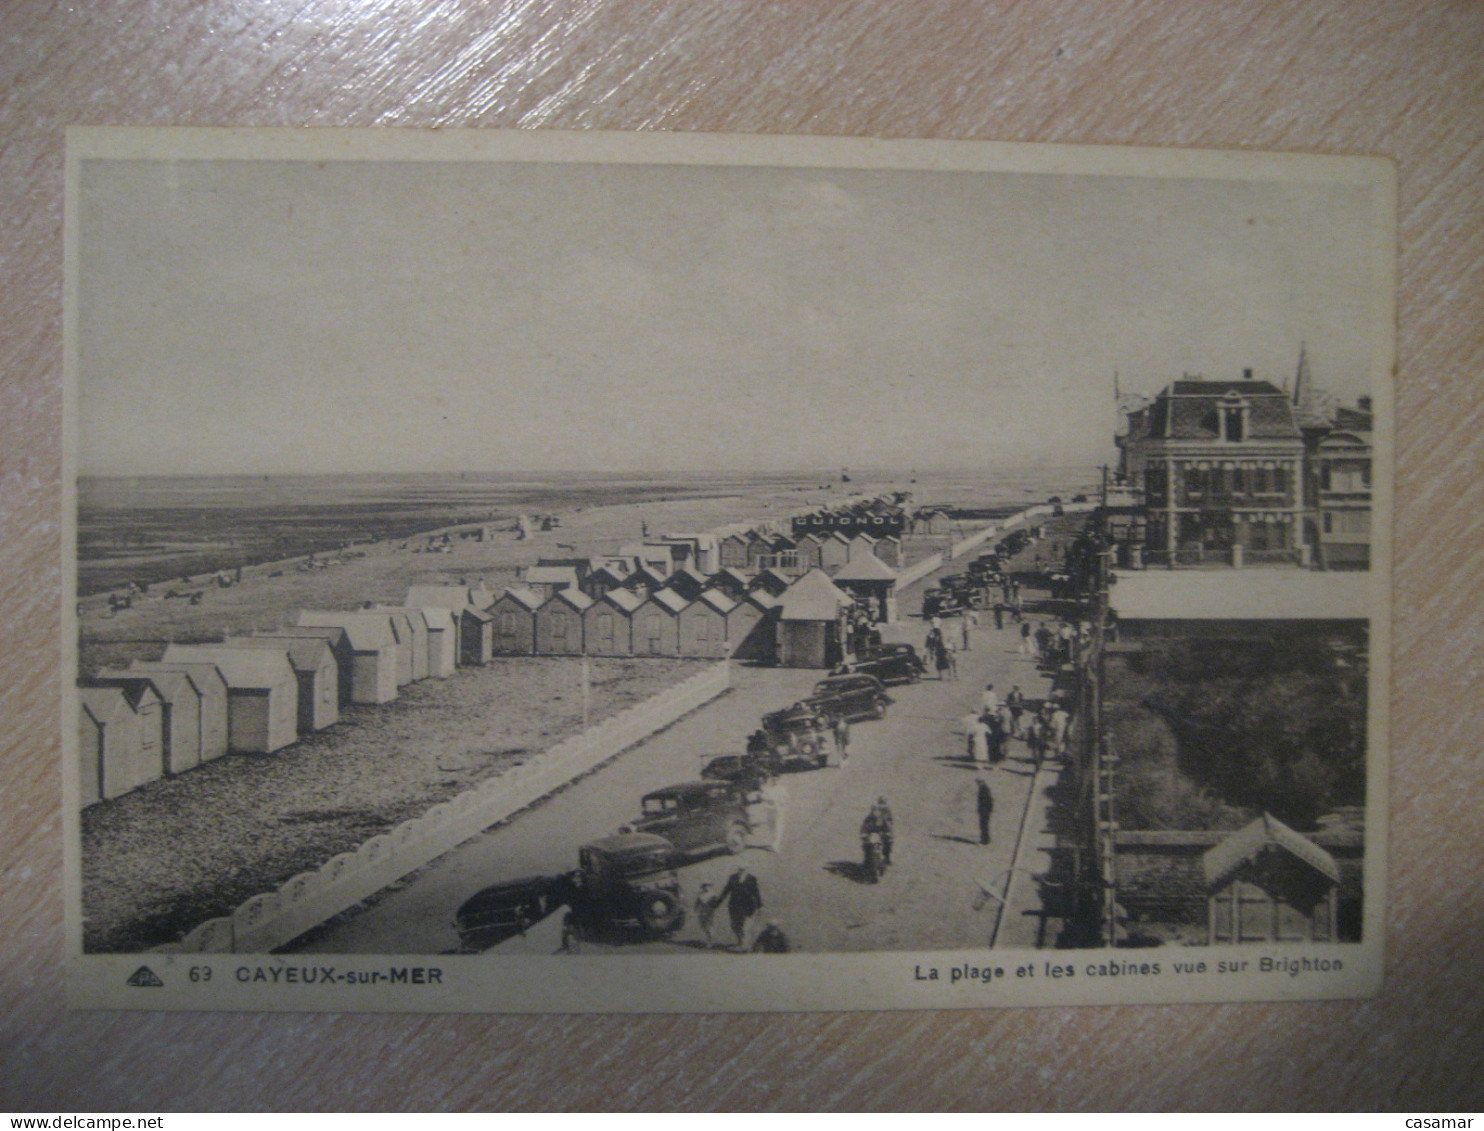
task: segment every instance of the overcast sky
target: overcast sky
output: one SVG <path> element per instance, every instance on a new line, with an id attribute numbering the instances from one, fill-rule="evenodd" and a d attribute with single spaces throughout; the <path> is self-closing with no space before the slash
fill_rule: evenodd
<path id="1" fill-rule="evenodd" d="M 1317 380 L 1348 399 L 1365 392 L 1373 346 L 1367 189 L 1344 185 L 1013 174 L 550 164 L 93 160 L 83 163 L 78 202 L 79 471 L 106 474 L 717 468 L 960 467 L 984 464 L 1104 462 L 1112 458 L 1114 369 L 1125 391 L 1152 393 L 1186 373 L 1291 379 L 1304 341 Z"/>

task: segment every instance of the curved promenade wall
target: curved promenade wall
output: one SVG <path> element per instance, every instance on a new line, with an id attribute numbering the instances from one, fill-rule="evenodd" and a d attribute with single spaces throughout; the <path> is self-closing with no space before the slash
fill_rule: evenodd
<path id="1" fill-rule="evenodd" d="M 730 685 L 730 664 L 723 661 L 569 739 L 550 747 L 531 761 L 489 780 L 362 844 L 356 850 L 333 857 L 317 869 L 294 876 L 276 889 L 249 898 L 229 915 L 203 922 L 178 943 L 156 948 L 163 951 L 265 953 L 274 950 L 467 840 L 537 801 L 726 691 Z"/>

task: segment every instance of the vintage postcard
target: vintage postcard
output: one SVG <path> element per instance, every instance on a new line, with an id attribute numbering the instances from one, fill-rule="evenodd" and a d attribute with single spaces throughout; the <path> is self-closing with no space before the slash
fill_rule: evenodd
<path id="1" fill-rule="evenodd" d="M 1380 984 L 1385 881 L 1395 186 L 1391 164 L 1366 158 L 993 144 L 662 135 L 82 129 L 68 135 L 65 744 L 69 987 L 75 1007 L 207 1010 L 588 1011 L 844 1010 L 1356 997 Z"/>

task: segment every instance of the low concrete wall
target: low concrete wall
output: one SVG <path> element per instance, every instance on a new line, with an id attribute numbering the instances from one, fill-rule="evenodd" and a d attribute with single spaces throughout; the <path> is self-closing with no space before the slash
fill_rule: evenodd
<path id="1" fill-rule="evenodd" d="M 942 566 L 944 561 L 943 554 L 934 554 L 901 571 L 897 578 L 897 591 L 901 592 L 916 583 Z"/>
<path id="2" fill-rule="evenodd" d="M 1028 523 L 1054 516 L 1056 508 L 1049 504 L 1039 504 L 1022 510 L 998 523 L 992 523 L 959 541 L 951 543 L 946 553 L 931 555 L 898 574 L 896 589 L 900 592 L 915 584 L 948 562 L 956 559 L 987 542 L 992 538 Z M 1090 503 L 1063 504 L 1063 513 L 1089 513 L 1096 509 L 1096 504 Z"/>
<path id="3" fill-rule="evenodd" d="M 250 897 L 230 915 L 205 922 L 189 933 L 180 943 L 158 948 L 164 951 L 266 953 L 282 945 L 582 775 L 726 691 L 730 685 L 730 665 L 725 661 L 544 751 L 533 760 L 485 782 L 368 841 L 354 851 L 337 855 L 315 870 L 294 876 L 275 890 Z"/>
<path id="4" fill-rule="evenodd" d="M 991 523 L 975 533 L 951 545 L 948 556 L 951 559 L 955 559 L 986 542 L 992 536 L 998 533 L 999 527 L 995 524 Z"/>

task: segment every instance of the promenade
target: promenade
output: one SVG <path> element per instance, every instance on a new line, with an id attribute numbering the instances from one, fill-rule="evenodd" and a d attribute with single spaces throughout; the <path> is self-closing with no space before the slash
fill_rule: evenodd
<path id="1" fill-rule="evenodd" d="M 1051 682 L 1019 648 L 1018 625 L 994 629 L 992 613 L 981 613 L 982 624 L 959 657 L 958 677 L 893 687 L 887 718 L 853 725 L 850 758 L 844 767 L 785 774 L 785 828 L 778 852 L 756 847 L 691 863 L 678 870 L 687 908 L 705 881 L 718 890 L 732 870 L 744 862 L 758 877 L 764 900 L 762 918 L 777 920 L 797 952 L 830 953 L 1032 947 L 1043 941 L 1037 874 L 1049 870 L 1048 792 L 1056 782 L 1055 768 L 1036 769 L 1024 742 L 1011 740 L 1001 764 L 983 772 L 967 757 L 964 716 L 977 709 L 988 682 L 1002 698 L 1017 684 L 1029 699 L 1041 699 Z M 550 874 L 575 866 L 577 845 L 612 832 L 636 815 L 645 791 L 695 776 L 707 756 L 738 751 L 762 714 L 806 695 L 822 671 L 735 666 L 731 691 L 531 809 L 465 843 L 363 906 L 327 924 L 297 948 L 316 952 L 427 953 L 454 949 L 453 912 L 462 901 L 487 884 L 531 874 Z M 896 818 L 893 864 L 879 883 L 869 883 L 860 865 L 858 826 L 876 798 L 886 797 Z M 721 960 L 734 946 L 723 909 L 709 945 L 693 915 L 673 938 L 610 946 L 584 942 L 584 953 L 714 951 Z M 560 945 L 559 915 L 497 949 L 502 953 L 551 953 Z M 920 588 L 904 594 L 904 618 L 883 635 L 921 647 L 928 626 L 918 615 Z M 995 799 L 990 845 L 979 844 L 975 780 L 986 771 Z M 944 630 L 957 634 L 958 621 L 948 619 Z"/>

